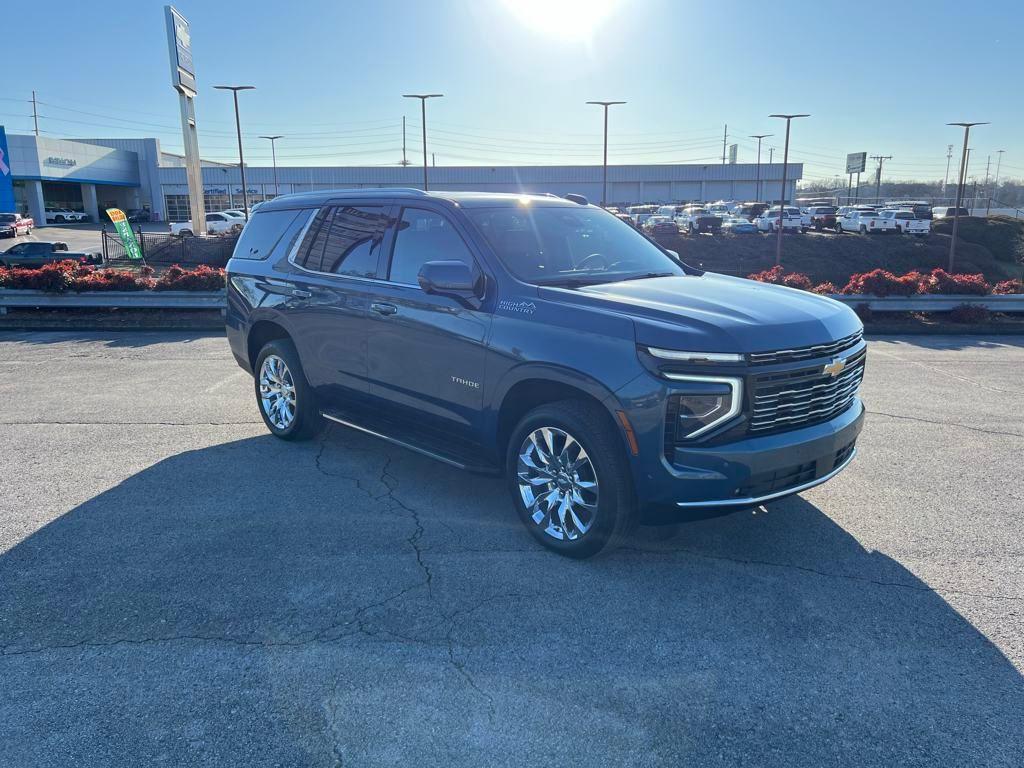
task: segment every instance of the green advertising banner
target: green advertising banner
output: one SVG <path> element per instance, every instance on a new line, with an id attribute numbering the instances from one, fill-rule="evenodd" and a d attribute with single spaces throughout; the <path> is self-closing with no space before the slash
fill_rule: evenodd
<path id="1" fill-rule="evenodd" d="M 120 237 L 128 258 L 142 260 L 142 253 L 139 244 L 124 212 L 119 209 L 113 208 L 105 210 Z"/>

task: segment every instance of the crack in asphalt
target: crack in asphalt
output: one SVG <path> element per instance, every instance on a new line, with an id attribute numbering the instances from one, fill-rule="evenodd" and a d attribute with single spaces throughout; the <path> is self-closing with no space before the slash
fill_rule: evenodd
<path id="1" fill-rule="evenodd" d="M 1000 600 L 1015 601 L 1024 600 L 1024 596 L 981 593 L 949 588 L 938 588 L 926 585 L 908 584 L 904 582 L 887 581 L 849 574 L 831 572 L 797 564 L 762 560 L 741 558 L 712 554 L 684 547 L 670 547 L 662 549 L 645 549 L 634 547 L 620 547 L 616 553 L 637 553 L 649 555 L 685 553 L 703 559 L 727 562 L 743 565 L 762 566 L 800 571 L 826 578 L 851 580 L 883 587 L 893 587 L 940 595 L 944 594 Z"/>
<path id="2" fill-rule="evenodd" d="M 926 419 L 921 417 L 911 416 L 871 410 L 865 411 L 872 415 L 878 415 L 900 420 L 909 420 L 928 424 L 955 427 L 986 434 L 1004 436 L 1009 436 L 1024 437 L 1024 433 L 1012 432 L 986 429 L 978 427 L 974 427 L 960 423 Z"/>

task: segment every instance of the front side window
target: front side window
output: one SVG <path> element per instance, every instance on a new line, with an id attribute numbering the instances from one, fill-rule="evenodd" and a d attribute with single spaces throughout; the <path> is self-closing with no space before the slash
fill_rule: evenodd
<path id="1" fill-rule="evenodd" d="M 601 209 L 561 206 L 510 205 L 501 207 L 470 209 L 469 216 L 509 271 L 522 281 L 538 284 L 594 284 L 655 275 L 684 275 L 684 270 L 675 261 L 633 228 Z"/>
<path id="2" fill-rule="evenodd" d="M 410 285 L 417 285 L 420 268 L 428 261 L 457 260 L 473 266 L 474 260 L 466 245 L 447 218 L 435 212 L 413 208 L 404 208 L 397 228 L 389 275 L 389 281 Z"/>

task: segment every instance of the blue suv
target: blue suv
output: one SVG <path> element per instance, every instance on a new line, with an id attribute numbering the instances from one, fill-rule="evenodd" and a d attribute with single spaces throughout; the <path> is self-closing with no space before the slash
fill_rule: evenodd
<path id="1" fill-rule="evenodd" d="M 610 214 L 577 196 L 426 192 L 408 189 L 361 189 L 283 196 L 262 205 L 244 229 L 228 267 L 227 335 L 235 358 L 253 376 L 257 405 L 270 432 L 288 441 L 312 437 L 327 420 L 374 435 L 461 468 L 503 475 L 525 527 L 545 546 L 572 557 L 589 557 L 624 536 L 639 522 L 698 518 L 762 504 L 827 481 L 851 462 L 865 413 L 857 394 L 867 357 L 860 320 L 844 305 L 811 293 L 699 271 Z"/>

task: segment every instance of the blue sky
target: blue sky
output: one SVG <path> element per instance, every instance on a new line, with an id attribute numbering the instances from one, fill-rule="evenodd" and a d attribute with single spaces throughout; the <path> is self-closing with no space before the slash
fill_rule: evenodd
<path id="1" fill-rule="evenodd" d="M 1002 0 L 981 3 L 904 1 L 812 2 L 765 3 L 676 0 L 588 0 L 582 13 L 572 7 L 581 0 L 406 0 L 217 3 L 181 0 L 178 7 L 190 21 L 200 90 L 197 106 L 203 156 L 230 161 L 236 158 L 230 97 L 210 87 L 223 82 L 257 85 L 241 97 L 247 163 L 269 165 L 269 144 L 257 135 L 279 132 L 278 159 L 281 165 L 351 165 L 396 163 L 401 157 L 401 118 L 409 117 L 408 159 L 419 162 L 419 104 L 400 98 L 406 92 L 437 91 L 446 97 L 428 103 L 429 144 L 441 165 L 600 163 L 601 109 L 584 103 L 595 98 L 627 100 L 611 113 L 610 163 L 713 162 L 720 157 L 723 123 L 739 144 L 739 161 L 754 161 L 752 133 L 776 133 L 769 143 L 781 149 L 783 125 L 767 116 L 774 112 L 809 112 L 813 117 L 794 124 L 790 159 L 805 163 L 807 179 L 841 174 L 846 152 L 889 155 L 886 178 L 942 178 L 947 144 L 961 145 L 962 133 L 944 123 L 956 120 L 991 120 L 992 125 L 975 129 L 970 174 L 983 177 L 986 156 L 1004 148 L 1002 176 L 1024 177 L 1024 101 L 1020 81 L 1024 4 Z M 31 129 L 29 98 L 34 87 L 40 96 L 41 129 L 54 136 L 158 136 L 168 151 L 181 151 L 176 97 L 170 88 L 162 3 L 136 0 L 94 3 L 66 2 L 21 3 L 18 8 L 19 35 L 8 35 L 4 42 L 0 119 L 12 133 Z"/>

